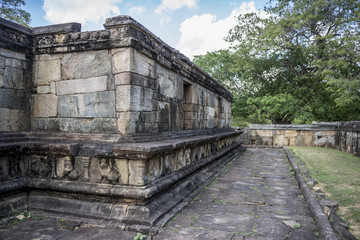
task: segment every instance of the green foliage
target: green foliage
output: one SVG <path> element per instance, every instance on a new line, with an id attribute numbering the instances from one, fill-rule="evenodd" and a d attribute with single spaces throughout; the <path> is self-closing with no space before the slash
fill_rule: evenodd
<path id="1" fill-rule="evenodd" d="M 24 26 L 29 27 L 29 25 L 31 21 L 30 14 L 27 12 L 21 9 L 21 7 L 26 3 L 22 0 L 0 0 L 0 17 L 4 18 L 11 21 L 18 23 Z"/>
<path id="2" fill-rule="evenodd" d="M 146 235 L 141 233 L 137 233 L 137 234 L 134 238 L 134 240 L 145 240 L 146 239 Z"/>
<path id="3" fill-rule="evenodd" d="M 343 1 L 339 0 L 279 0 L 270 2 L 270 6 L 259 12 L 242 15 L 238 16 L 238 24 L 229 33 L 227 40 L 232 43 L 233 47 L 227 50 L 222 50 L 195 57 L 194 62 L 227 87 L 234 95 L 232 114 L 237 125 L 241 125 L 240 121 L 255 123 L 307 123 L 315 121 L 360 120 L 360 34 L 358 30 L 360 26 L 360 4 L 358 0 Z"/>

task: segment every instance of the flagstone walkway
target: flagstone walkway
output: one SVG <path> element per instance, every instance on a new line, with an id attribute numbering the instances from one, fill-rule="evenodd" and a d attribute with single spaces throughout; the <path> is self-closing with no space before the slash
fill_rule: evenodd
<path id="1" fill-rule="evenodd" d="M 172 239 L 170 240 L 221 239 L 229 240 L 252 239 L 262 240 L 273 239 L 303 239 L 310 240 L 319 238 L 316 234 L 316 226 L 301 192 L 298 187 L 283 149 L 279 148 L 249 148 L 243 155 L 234 161 L 182 211 L 177 215 L 155 236 L 145 238 L 155 240 Z M 0 228 L 0 239 L 116 239 L 134 239 L 137 233 L 122 231 L 117 229 L 93 227 L 86 225 L 82 225 L 77 228 L 65 227 L 59 221 L 45 220 L 28 222 L 9 228 Z"/>

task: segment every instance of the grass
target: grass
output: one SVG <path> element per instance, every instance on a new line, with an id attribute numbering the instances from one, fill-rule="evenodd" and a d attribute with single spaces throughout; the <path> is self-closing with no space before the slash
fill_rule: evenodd
<path id="1" fill-rule="evenodd" d="M 289 147 L 294 151 L 295 155 L 303 161 L 308 169 L 309 174 L 319 182 L 319 186 L 329 199 L 336 200 L 339 204 L 339 210 L 337 211 L 342 218 L 349 223 L 351 231 L 357 238 L 360 238 L 360 162 L 360 158 L 334 149 L 311 147 Z"/>

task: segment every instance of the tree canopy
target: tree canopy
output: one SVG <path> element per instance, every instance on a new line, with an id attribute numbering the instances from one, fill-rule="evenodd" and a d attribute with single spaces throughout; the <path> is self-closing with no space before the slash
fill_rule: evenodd
<path id="1" fill-rule="evenodd" d="M 238 23 L 229 33 L 226 40 L 232 43 L 232 48 L 209 53 L 194 58 L 194 62 L 225 85 L 234 94 L 233 113 L 233 122 L 268 123 L 307 123 L 313 121 L 360 120 L 360 4 L 359 0 L 279 0 L 269 2 L 263 11 L 238 16 Z"/>
<path id="2" fill-rule="evenodd" d="M 31 21 L 30 14 L 27 12 L 21 9 L 21 7 L 25 5 L 25 2 L 22 0 L 0 0 L 0 17 L 4 18 L 11 21 L 15 22 L 28 27 Z"/>

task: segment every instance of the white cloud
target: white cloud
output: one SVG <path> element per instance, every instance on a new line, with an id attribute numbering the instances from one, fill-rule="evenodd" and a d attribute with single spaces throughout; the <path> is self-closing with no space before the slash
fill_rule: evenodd
<path id="1" fill-rule="evenodd" d="M 105 18 L 115 16 L 120 14 L 120 9 L 115 5 L 123 1 L 121 0 L 59 0 L 44 0 L 43 8 L 46 14 L 44 18 L 53 24 L 71 22 L 79 22 L 83 25 L 90 24 L 97 27 L 102 28 L 102 24 L 105 22 Z"/>
<path id="2" fill-rule="evenodd" d="M 175 10 L 179 9 L 183 7 L 186 7 L 190 9 L 192 8 L 196 8 L 198 0 L 162 0 L 162 3 L 156 8 L 155 13 L 160 14 L 164 11 L 171 10 Z"/>
<path id="3" fill-rule="evenodd" d="M 160 19 L 160 24 L 162 27 L 165 23 L 169 23 L 171 21 L 171 17 L 167 16 L 163 17 Z"/>
<path id="4" fill-rule="evenodd" d="M 180 29 L 181 35 L 179 43 L 178 42 L 177 47 L 180 51 L 191 59 L 196 55 L 202 55 L 208 52 L 227 48 L 231 45 L 223 39 L 228 35 L 229 30 L 237 24 L 237 19 L 235 18 L 241 14 L 243 14 L 257 11 L 255 7 L 255 1 L 250 2 L 243 2 L 241 6 L 233 10 L 229 16 L 223 19 L 217 20 L 215 15 L 207 14 L 200 15 L 196 15 L 190 18 L 185 19 L 181 24 Z"/>
<path id="5" fill-rule="evenodd" d="M 129 13 L 130 15 L 135 14 L 140 14 L 144 12 L 145 11 L 145 7 L 143 6 L 135 6 L 137 7 L 132 7 L 129 9 Z"/>

